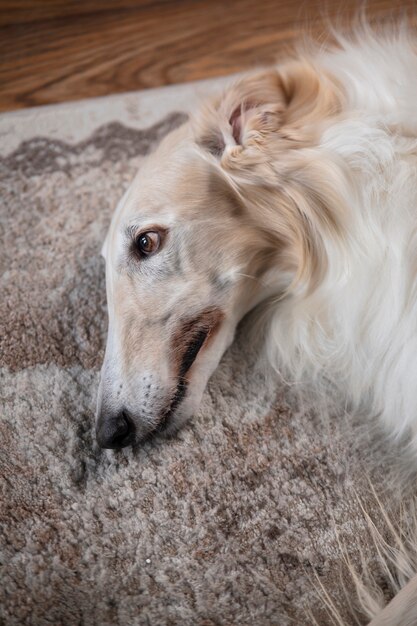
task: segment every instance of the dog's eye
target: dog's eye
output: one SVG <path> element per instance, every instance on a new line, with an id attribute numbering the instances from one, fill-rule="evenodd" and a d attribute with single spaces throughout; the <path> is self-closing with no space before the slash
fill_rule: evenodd
<path id="1" fill-rule="evenodd" d="M 141 257 L 147 257 L 155 253 L 159 249 L 161 238 L 158 232 L 152 231 L 142 233 L 136 237 L 135 242 L 135 246 L 137 251 Z"/>

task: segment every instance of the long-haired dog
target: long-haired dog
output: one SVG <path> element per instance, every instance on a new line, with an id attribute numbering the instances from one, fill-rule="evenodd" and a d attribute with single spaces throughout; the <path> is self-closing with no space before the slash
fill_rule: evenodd
<path id="1" fill-rule="evenodd" d="M 190 121 L 168 135 L 146 161 L 115 212 L 103 250 L 106 260 L 109 331 L 98 401 L 97 438 L 101 447 L 118 448 L 143 440 L 156 432 L 171 433 L 196 411 L 208 380 L 233 338 L 237 323 L 262 302 L 265 351 L 273 366 L 296 381 L 330 379 L 354 405 L 366 403 L 370 412 L 379 414 L 389 433 L 417 445 L 417 47 L 412 36 L 400 30 L 395 34 L 379 36 L 367 33 L 350 40 L 341 38 L 332 50 L 320 50 L 241 78 L 216 99 L 205 103 Z"/>
<path id="2" fill-rule="evenodd" d="M 379 36 L 366 29 L 352 40 L 340 37 L 334 48 L 301 55 L 283 64 L 240 78 L 219 97 L 204 104 L 188 123 L 169 134 L 145 163 L 116 209 L 103 249 L 106 265 L 109 330 L 99 392 L 96 431 L 100 446 L 117 449 L 144 440 L 155 433 L 172 433 L 196 411 L 208 380 L 233 337 L 238 323 L 251 309 L 261 310 L 257 326 L 265 337 L 264 351 L 273 367 L 294 381 L 312 381 L 317 389 L 324 380 L 354 407 L 365 407 L 370 414 L 379 415 L 390 437 L 408 443 L 409 451 L 417 452 L 417 42 L 405 29 Z M 371 624 L 415 625 L 417 576 Z"/>

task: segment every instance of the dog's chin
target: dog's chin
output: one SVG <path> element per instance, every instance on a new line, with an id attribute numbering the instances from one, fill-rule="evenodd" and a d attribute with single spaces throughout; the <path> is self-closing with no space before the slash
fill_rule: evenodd
<path id="1" fill-rule="evenodd" d="M 136 425 L 136 433 L 132 441 L 132 445 L 134 448 L 140 446 L 145 443 L 159 439 L 168 439 L 175 436 L 178 432 L 191 418 L 195 412 L 191 409 L 187 410 L 186 406 L 180 406 L 174 411 L 165 417 L 154 426 L 147 424 L 146 428 L 142 425 L 144 424 Z"/>

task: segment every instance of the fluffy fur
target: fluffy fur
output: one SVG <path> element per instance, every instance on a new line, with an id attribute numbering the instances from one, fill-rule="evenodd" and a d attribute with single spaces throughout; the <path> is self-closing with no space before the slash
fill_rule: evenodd
<path id="1" fill-rule="evenodd" d="M 409 435 L 414 448 L 417 442 L 417 398 L 415 391 L 417 336 L 417 116 L 415 110 L 417 86 L 412 76 L 417 69 L 416 41 L 404 31 L 380 37 L 368 32 L 352 40 L 338 38 L 338 47 L 285 65 L 274 74 L 253 78 L 253 92 L 240 86 L 228 93 L 216 111 L 217 121 L 225 147 L 219 163 L 246 204 L 253 219 L 275 234 L 283 256 L 274 259 L 276 273 L 288 272 L 291 280 L 283 292 L 270 300 L 266 346 L 271 363 L 279 370 L 284 366 L 291 381 L 331 379 L 355 406 L 367 401 L 396 440 Z M 232 143 L 233 125 L 222 124 L 239 102 L 243 102 L 237 146 Z M 268 93 L 268 82 L 278 77 L 279 94 Z M 209 127 L 217 123 L 206 113 Z"/>
<path id="2" fill-rule="evenodd" d="M 412 498 L 407 504 L 403 504 L 394 518 L 380 499 L 370 483 L 370 492 L 375 499 L 376 509 L 380 515 L 379 525 L 371 518 L 358 494 L 356 499 L 363 516 L 365 533 L 361 540 L 373 549 L 386 582 L 385 589 L 362 554 L 360 572 L 352 562 L 348 547 L 339 538 L 339 547 L 346 570 L 356 589 L 357 601 L 354 609 L 351 598 L 346 595 L 347 606 L 352 606 L 352 618 L 357 610 L 369 621 L 369 626 L 415 626 L 417 611 L 417 522 L 416 498 Z M 316 586 L 322 598 L 323 604 L 327 609 L 332 625 L 342 626 L 346 623 L 320 579 L 316 575 Z M 384 595 L 387 585 L 395 597 L 387 604 Z M 319 626 L 317 620 L 311 615 L 312 624 Z M 383 531 L 380 526 L 383 521 Z"/>
<path id="3" fill-rule="evenodd" d="M 272 362 L 277 362 L 280 353 L 295 378 L 323 373 L 341 387 L 356 404 L 368 398 L 392 435 L 397 438 L 410 434 L 416 446 L 417 402 L 414 390 L 417 310 L 416 291 L 417 252 L 416 241 L 417 120 L 412 104 L 417 96 L 417 88 L 410 75 L 417 69 L 416 47 L 405 36 L 379 41 L 371 37 L 357 44 L 341 42 L 343 47 L 331 54 L 319 55 L 317 63 L 337 77 L 343 89 L 341 112 L 324 128 L 317 145 L 309 149 L 308 156 L 315 168 L 305 201 L 309 203 L 308 193 L 314 186 L 320 189 L 329 214 L 333 219 L 308 230 L 309 247 L 321 249 L 321 259 L 313 261 L 319 276 L 313 289 L 308 281 L 291 290 L 291 296 L 280 303 L 271 323 L 269 346 Z"/>

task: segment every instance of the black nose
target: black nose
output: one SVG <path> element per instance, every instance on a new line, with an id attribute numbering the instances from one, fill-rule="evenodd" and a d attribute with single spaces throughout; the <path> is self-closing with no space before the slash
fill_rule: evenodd
<path id="1" fill-rule="evenodd" d="M 96 437 L 100 447 L 114 449 L 125 447 L 133 443 L 134 437 L 134 426 L 129 417 L 126 411 L 122 411 L 115 416 L 102 416 L 97 425 Z"/>

